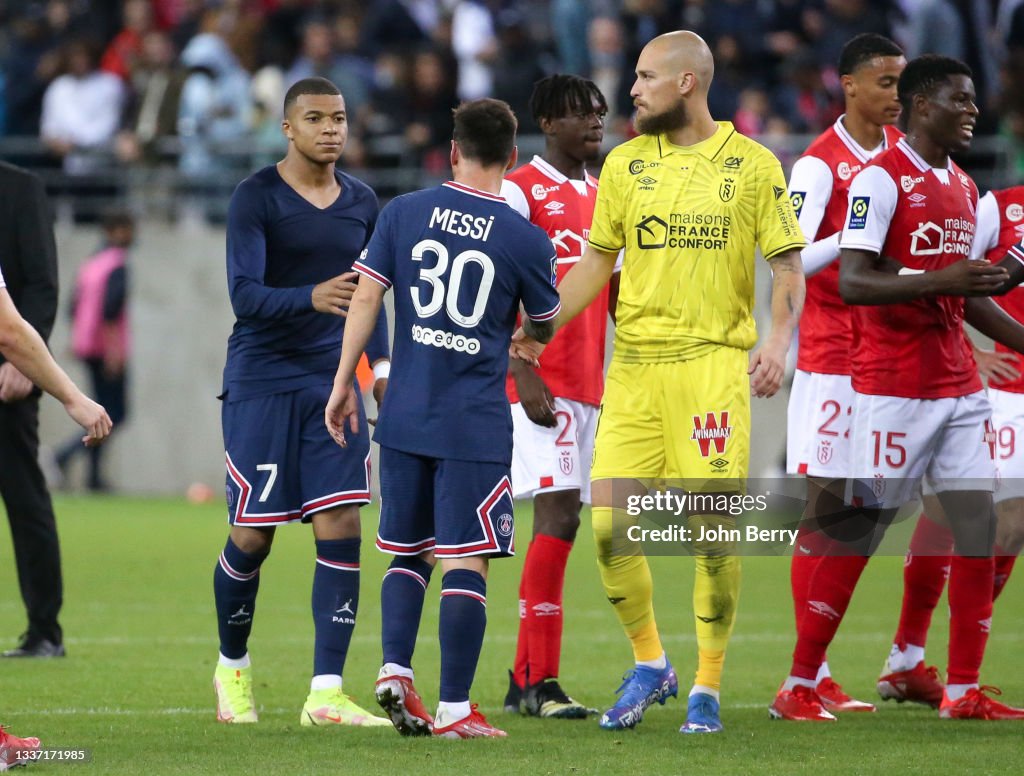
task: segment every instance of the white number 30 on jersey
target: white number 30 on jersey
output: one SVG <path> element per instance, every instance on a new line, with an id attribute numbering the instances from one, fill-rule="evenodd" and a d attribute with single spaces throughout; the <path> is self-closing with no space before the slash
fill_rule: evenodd
<path id="1" fill-rule="evenodd" d="M 447 248 L 444 244 L 432 239 L 426 239 L 417 243 L 412 250 L 412 261 L 423 262 L 425 254 L 433 254 L 438 259 L 432 268 L 420 267 L 419 279 L 430 283 L 430 298 L 425 304 L 422 299 L 420 286 L 411 288 L 411 297 L 417 313 L 421 318 L 431 317 L 444 306 L 448 316 L 453 322 L 468 328 L 475 327 L 482 319 L 493 282 L 495 273 L 493 262 L 484 252 L 472 249 L 457 254 L 451 264 L 447 292 L 443 277 L 448 269 L 449 255 Z M 466 314 L 459 309 L 458 302 L 465 267 L 471 263 L 476 264 L 482 269 L 482 275 L 471 310 Z"/>

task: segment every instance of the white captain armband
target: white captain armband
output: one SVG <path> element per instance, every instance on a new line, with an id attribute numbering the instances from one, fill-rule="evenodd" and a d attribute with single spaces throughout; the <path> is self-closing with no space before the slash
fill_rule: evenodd
<path id="1" fill-rule="evenodd" d="M 372 369 L 375 379 L 375 380 L 388 379 L 390 374 L 391 361 L 385 359 L 381 359 L 372 365 Z"/>

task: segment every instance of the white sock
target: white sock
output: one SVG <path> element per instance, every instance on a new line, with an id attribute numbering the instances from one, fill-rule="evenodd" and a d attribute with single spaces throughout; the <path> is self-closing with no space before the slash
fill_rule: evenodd
<path id="1" fill-rule="evenodd" d="M 946 697 L 952 701 L 956 701 L 965 695 L 969 690 L 977 688 L 980 685 L 976 684 L 947 684 L 945 690 Z"/>
<path id="2" fill-rule="evenodd" d="M 925 648 L 922 646 L 907 644 L 905 648 L 901 650 L 899 645 L 893 644 L 888 660 L 889 672 L 906 671 L 911 670 L 919 663 L 923 662 L 925 655 Z"/>
<path id="3" fill-rule="evenodd" d="M 414 673 L 411 667 L 407 667 L 394 663 L 385 663 L 382 667 L 377 678 L 382 678 L 386 676 L 400 676 L 405 677 L 411 680 L 414 679 Z"/>
<path id="4" fill-rule="evenodd" d="M 667 666 L 667 659 L 664 651 L 657 659 L 648 661 L 637 661 L 635 665 L 648 667 L 663 671 Z"/>
<path id="5" fill-rule="evenodd" d="M 798 677 L 790 675 L 786 679 L 781 690 L 787 691 L 791 691 L 797 686 L 803 686 L 812 689 L 816 688 L 816 681 Z"/>
<path id="6" fill-rule="evenodd" d="M 247 652 L 242 658 L 236 659 L 227 658 L 223 654 L 219 654 L 218 663 L 223 666 L 234 669 L 242 669 L 249 668 L 251 664 L 249 653 Z"/>
<path id="7" fill-rule="evenodd" d="M 469 716 L 471 712 L 470 702 L 468 700 L 463 702 L 439 702 L 437 713 L 435 716 L 435 727 L 445 727 Z"/>
<path id="8" fill-rule="evenodd" d="M 816 679 L 816 683 L 820 683 L 827 678 L 831 678 L 831 673 L 827 661 L 824 661 L 819 668 L 818 673 Z"/>
<path id="9" fill-rule="evenodd" d="M 704 694 L 712 696 L 716 701 L 720 701 L 720 695 L 719 690 L 709 687 L 695 684 L 690 691 L 689 696 L 690 698 L 696 694 Z"/>
<path id="10" fill-rule="evenodd" d="M 327 674 L 325 675 L 316 675 L 312 678 L 310 687 L 311 691 L 316 691 L 336 688 L 341 690 L 342 684 L 342 676 L 334 674 Z"/>

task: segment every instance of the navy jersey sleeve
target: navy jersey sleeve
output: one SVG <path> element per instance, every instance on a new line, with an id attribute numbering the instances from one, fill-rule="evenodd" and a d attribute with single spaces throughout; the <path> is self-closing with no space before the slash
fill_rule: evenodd
<path id="1" fill-rule="evenodd" d="M 555 287 L 557 276 L 557 258 L 555 250 L 548 237 L 538 229 L 536 237 L 529 242 L 529 249 L 526 253 L 522 262 L 521 295 L 524 309 L 528 317 L 535 321 L 545 321 L 553 319 L 560 311 L 560 298 Z"/>
<path id="2" fill-rule="evenodd" d="M 232 196 L 229 208 L 227 230 L 227 269 L 229 294 L 235 315 L 240 319 L 280 319 L 312 311 L 312 285 L 284 288 L 276 288 L 265 285 L 266 255 L 266 205 L 259 187 L 246 181 L 239 185 Z"/>
<path id="3" fill-rule="evenodd" d="M 395 210 L 399 207 L 400 197 L 390 203 L 380 212 L 372 235 L 360 258 L 353 264 L 353 268 L 361 274 L 389 289 L 394 282 L 395 256 L 394 240 L 391 228 Z"/>

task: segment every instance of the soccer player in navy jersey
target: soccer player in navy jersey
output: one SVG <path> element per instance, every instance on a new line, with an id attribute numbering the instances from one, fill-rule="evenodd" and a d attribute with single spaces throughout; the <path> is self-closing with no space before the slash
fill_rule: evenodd
<path id="1" fill-rule="evenodd" d="M 359 506 L 369 501 L 369 437 L 353 432 L 344 451 L 334 444 L 319 421 L 338 360 L 345 319 L 357 277 L 351 267 L 371 235 L 379 213 L 376 196 L 366 184 L 336 168 L 348 134 L 344 99 L 332 82 L 314 77 L 294 84 L 285 95 L 282 129 L 289 142 L 286 158 L 253 174 L 236 188 L 229 206 L 227 240 L 228 288 L 236 320 L 228 345 L 222 396 L 222 418 L 227 464 L 226 491 L 231 532 L 213 574 L 221 653 L 214 677 L 218 721 L 240 723 L 257 721 L 247 643 L 253 620 L 261 565 L 270 552 L 276 526 L 297 521 L 311 523 L 317 548 L 311 603 L 315 628 L 313 679 L 300 719 L 303 725 L 388 725 L 388 721 L 365 712 L 342 692 L 342 672 L 358 610 L 360 529 Z M 386 386 L 387 324 L 381 312 L 372 323 L 367 351 L 378 377 L 373 391 L 378 399 Z"/>
<path id="2" fill-rule="evenodd" d="M 516 118 L 506 103 L 491 98 L 465 103 L 455 111 L 451 159 L 454 181 L 397 198 L 382 210 L 375 234 L 354 268 L 364 276 L 353 297 L 334 388 L 324 415 L 328 429 L 341 446 L 351 446 L 364 426 L 353 376 L 357 361 L 370 338 L 386 289 L 395 287 L 395 364 L 374 437 L 381 447 L 382 510 L 376 546 L 393 556 L 381 590 L 383 665 L 377 681 L 377 699 L 401 734 L 457 738 L 506 736 L 488 722 L 468 700 L 484 635 L 488 558 L 512 555 L 514 527 L 511 484 L 512 420 L 505 390 L 510 340 L 521 302 L 526 330 L 548 342 L 560 303 L 555 287 L 555 251 L 545 232 L 509 208 L 499 193 L 504 172 L 514 166 Z M 412 659 L 425 593 L 436 558 L 442 566 L 440 614 L 440 702 L 433 719 L 413 686 Z"/>

